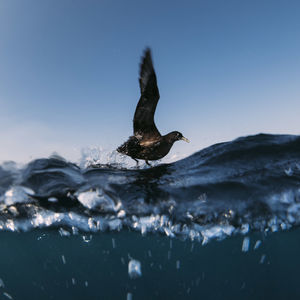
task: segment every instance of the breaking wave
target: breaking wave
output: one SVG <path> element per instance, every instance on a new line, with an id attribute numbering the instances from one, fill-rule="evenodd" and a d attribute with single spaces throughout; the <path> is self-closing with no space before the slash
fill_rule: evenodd
<path id="1" fill-rule="evenodd" d="M 166 164 L 159 164 L 153 167 L 136 168 L 134 164 L 129 166 L 120 154 L 112 153 L 109 157 L 110 164 L 99 163 L 96 159 L 86 155 L 84 161 L 79 165 L 69 162 L 58 156 L 34 160 L 24 167 L 18 167 L 13 161 L 0 165 L 0 230 L 27 231 L 36 228 L 58 228 L 62 235 L 68 235 L 80 232 L 92 232 L 127 229 L 139 231 L 143 234 L 150 232 L 157 232 L 169 236 L 187 238 L 205 243 L 214 238 L 221 239 L 236 233 L 246 233 L 250 230 L 269 232 L 288 229 L 300 224 L 300 136 L 259 134 L 254 136 L 242 137 L 230 142 L 216 144 L 177 162 Z"/>

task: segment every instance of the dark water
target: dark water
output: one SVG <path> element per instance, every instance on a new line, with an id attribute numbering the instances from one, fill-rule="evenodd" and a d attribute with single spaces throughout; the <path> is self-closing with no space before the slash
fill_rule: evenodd
<path id="1" fill-rule="evenodd" d="M 249 235 L 250 247 L 248 252 L 241 252 L 244 237 L 239 235 L 228 238 L 220 242 L 213 241 L 204 246 L 199 243 L 168 238 L 157 234 L 144 236 L 134 232 L 106 233 L 94 234 L 90 242 L 84 242 L 80 235 L 65 237 L 61 237 L 57 232 L 41 230 L 36 230 L 24 233 L 1 232 L 0 260 L 1 264 L 0 275 L 5 287 L 0 289 L 0 299 L 8 299 L 3 293 L 7 293 L 15 299 L 96 299 L 127 299 L 129 293 L 133 299 L 287 299 L 298 299 L 300 292 L 299 275 L 300 229 L 274 233 L 266 237 L 257 232 Z M 141 261 L 142 277 L 132 280 L 128 275 L 128 255 Z M 255 251 L 253 248 L 258 239 L 263 243 Z"/>
<path id="2" fill-rule="evenodd" d="M 287 272 L 286 265 L 294 262 L 291 271 L 300 264 L 295 251 L 289 248 L 299 249 L 298 228 L 300 221 L 300 137 L 288 135 L 261 135 L 240 138 L 228 143 L 216 144 L 182 160 L 169 164 L 161 164 L 154 167 L 137 169 L 118 163 L 96 164 L 83 168 L 58 157 L 34 160 L 24 167 L 19 167 L 13 162 L 4 163 L 0 168 L 0 227 L 3 244 L 0 275 L 9 295 L 21 300 L 25 287 L 29 288 L 27 299 L 81 299 L 86 296 L 92 299 L 131 299 L 147 299 L 162 298 L 176 299 L 189 298 L 198 299 L 200 294 L 212 299 L 224 299 L 225 294 L 237 299 L 264 299 L 263 291 L 274 298 L 283 299 L 286 292 L 295 295 L 300 292 L 294 278 L 283 276 Z M 128 276 L 128 262 L 134 257 L 142 264 L 142 278 L 132 279 Z M 273 287 L 276 283 L 281 284 L 281 290 Z M 19 275 L 12 275 L 12 265 Z M 227 238 L 221 242 L 207 242 Z M 252 249 L 258 239 L 257 250 Z M 266 276 L 272 279 L 266 284 Z M 287 289 L 288 281 L 293 288 Z M 281 249 L 274 250 L 279 244 Z"/>

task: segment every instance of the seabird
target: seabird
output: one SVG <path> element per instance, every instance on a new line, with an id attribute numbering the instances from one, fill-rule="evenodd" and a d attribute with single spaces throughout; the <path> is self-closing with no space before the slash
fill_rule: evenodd
<path id="1" fill-rule="evenodd" d="M 168 154 L 175 141 L 182 140 L 189 142 L 189 140 L 183 136 L 179 131 L 174 131 L 162 136 L 155 125 L 154 116 L 157 104 L 160 97 L 157 82 L 156 76 L 151 57 L 151 51 L 148 47 L 144 53 L 140 67 L 140 71 L 139 82 L 141 95 L 135 111 L 133 122 L 133 127 L 134 135 L 129 137 L 129 138 L 124 144 L 117 148 L 117 151 L 121 153 L 129 156 L 136 161 L 138 166 L 138 159 L 144 159 L 148 165 L 150 165 L 148 161 L 157 160 L 162 158 Z"/>

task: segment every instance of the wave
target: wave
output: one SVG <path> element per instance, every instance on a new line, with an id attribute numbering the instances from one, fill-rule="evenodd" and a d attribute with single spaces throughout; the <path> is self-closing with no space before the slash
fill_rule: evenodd
<path id="1" fill-rule="evenodd" d="M 81 231 L 90 232 L 127 229 L 141 231 L 141 233 L 154 232 L 162 233 L 172 237 L 190 238 L 205 243 L 213 238 L 221 239 L 236 233 L 246 233 L 250 230 L 258 230 L 264 232 L 271 232 L 288 229 L 300 224 L 300 136 L 259 134 L 240 138 L 233 141 L 213 145 L 177 162 L 157 165 L 151 168 L 143 167 L 139 169 L 125 164 L 123 158 L 114 154 L 109 157 L 114 163 L 100 163 L 86 155 L 84 162 L 78 166 L 58 156 L 31 161 L 27 166 L 20 167 L 12 162 L 0 165 L 0 230 L 25 231 L 35 228 L 59 228 L 61 235 L 69 235 Z"/>

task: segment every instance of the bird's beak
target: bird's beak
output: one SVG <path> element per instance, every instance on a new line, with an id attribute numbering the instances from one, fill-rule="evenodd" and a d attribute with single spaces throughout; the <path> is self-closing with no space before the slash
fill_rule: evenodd
<path id="1" fill-rule="evenodd" d="M 180 139 L 188 143 L 190 142 L 187 138 L 183 137 Z"/>

